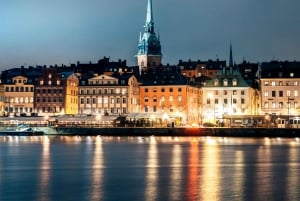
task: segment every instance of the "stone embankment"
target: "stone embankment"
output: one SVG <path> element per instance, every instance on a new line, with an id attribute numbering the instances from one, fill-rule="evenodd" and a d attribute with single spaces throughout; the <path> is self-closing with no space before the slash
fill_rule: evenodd
<path id="1" fill-rule="evenodd" d="M 300 129 L 284 128 L 153 128 L 149 127 L 145 128 L 141 127 L 114 127 L 110 128 L 96 127 L 41 127 L 38 129 L 44 131 L 44 134 L 49 135 L 92 135 L 115 136 L 173 136 L 204 136 L 237 137 L 300 137 Z"/>

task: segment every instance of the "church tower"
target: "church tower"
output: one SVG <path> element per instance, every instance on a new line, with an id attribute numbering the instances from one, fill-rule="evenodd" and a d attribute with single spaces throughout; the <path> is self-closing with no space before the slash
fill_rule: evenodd
<path id="1" fill-rule="evenodd" d="M 152 9 L 152 0 L 148 0 L 147 9 L 146 20 L 144 28 L 145 28 L 144 33 L 140 33 L 140 35 L 138 47 L 137 60 L 140 72 L 144 69 L 157 66 L 161 64 L 162 53 L 161 52 L 161 47 L 159 37 L 158 35 L 157 37 L 154 31 L 154 25 Z"/>

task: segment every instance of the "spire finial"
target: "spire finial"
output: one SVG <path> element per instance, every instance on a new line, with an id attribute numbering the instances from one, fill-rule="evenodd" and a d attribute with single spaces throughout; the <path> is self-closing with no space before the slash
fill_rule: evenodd
<path id="1" fill-rule="evenodd" d="M 229 67 L 233 67 L 233 60 L 232 49 L 232 45 L 230 41 L 230 50 L 229 63 Z"/>

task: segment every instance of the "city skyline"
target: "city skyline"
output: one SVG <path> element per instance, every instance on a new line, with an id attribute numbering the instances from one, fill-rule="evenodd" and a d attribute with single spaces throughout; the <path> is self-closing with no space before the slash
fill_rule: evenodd
<path id="1" fill-rule="evenodd" d="M 88 3 L 83 3 L 78 0 L 72 1 L 71 5 L 68 0 L 42 2 L 35 0 L 29 0 L 25 2 L 18 0 L 3 3 L 0 8 L 0 70 L 29 65 L 59 65 L 79 62 L 86 63 L 90 61 L 94 63 L 105 56 L 113 60 L 126 59 L 129 66 L 137 65 L 136 58 L 139 35 L 144 29 L 147 0 L 140 1 L 136 0 L 131 0 L 124 2 L 104 0 L 100 2 L 92 0 Z M 300 14 L 297 10 L 300 4 L 297 0 L 286 2 L 278 0 L 267 0 L 263 2 L 249 2 L 245 3 L 234 0 L 225 3 L 221 0 L 207 1 L 202 2 L 193 0 L 187 3 L 177 0 L 160 2 L 153 0 L 153 12 L 156 31 L 160 36 L 163 57 L 162 64 L 177 64 L 179 59 L 186 60 L 190 59 L 195 60 L 220 59 L 229 61 L 229 46 L 232 42 L 234 60 L 239 63 L 244 59 L 251 62 L 268 61 L 273 59 L 282 60 L 300 60 L 299 50 L 300 50 L 299 28 Z"/>

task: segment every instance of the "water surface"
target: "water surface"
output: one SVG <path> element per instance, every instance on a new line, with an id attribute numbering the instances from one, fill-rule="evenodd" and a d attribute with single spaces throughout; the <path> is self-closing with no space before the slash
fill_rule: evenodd
<path id="1" fill-rule="evenodd" d="M 299 154 L 300 142 L 299 138 L 237 138 L 205 137 L 107 137 L 95 136 L 91 137 L 71 136 L 52 137 L 48 136 L 16 137 L 1 136 L 0 141 L 0 201 L 30 200 L 53 201 L 61 200 L 65 201 L 112 200 L 128 200 L 132 201 L 151 200 L 188 200 L 192 201 L 197 200 L 205 201 L 220 200 L 300 200 L 300 158 Z"/>

